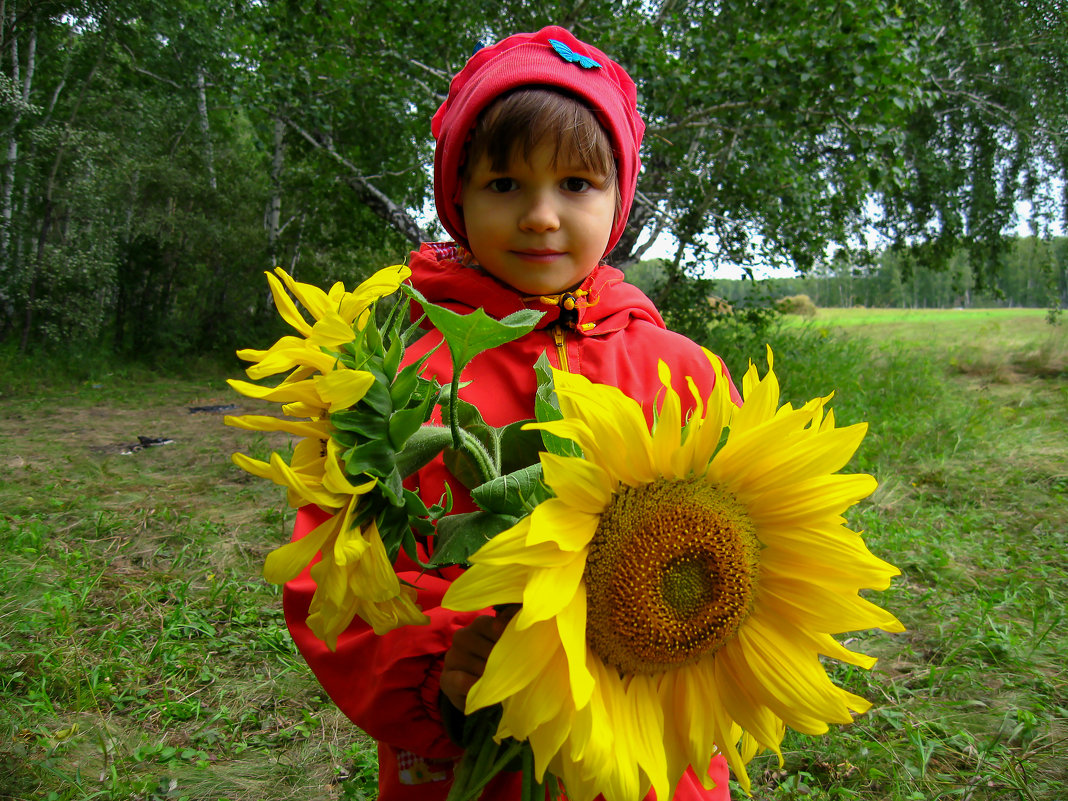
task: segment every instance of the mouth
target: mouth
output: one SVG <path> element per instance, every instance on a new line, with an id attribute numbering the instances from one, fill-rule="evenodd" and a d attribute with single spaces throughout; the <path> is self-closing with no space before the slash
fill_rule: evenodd
<path id="1" fill-rule="evenodd" d="M 566 252 L 557 251 L 550 249 L 526 249 L 522 250 L 515 250 L 511 252 L 521 260 L 533 263 L 549 263 L 566 255 Z"/>

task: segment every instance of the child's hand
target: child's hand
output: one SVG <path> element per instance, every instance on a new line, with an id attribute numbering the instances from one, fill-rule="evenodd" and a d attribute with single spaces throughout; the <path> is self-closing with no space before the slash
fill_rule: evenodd
<path id="1" fill-rule="evenodd" d="M 450 649 L 446 652 L 440 682 L 441 690 L 452 704 L 461 711 L 465 710 L 466 697 L 471 687 L 483 674 L 488 656 L 514 614 L 518 611 L 520 605 L 509 605 L 500 608 L 495 615 L 480 615 L 470 624 L 455 633 Z"/>

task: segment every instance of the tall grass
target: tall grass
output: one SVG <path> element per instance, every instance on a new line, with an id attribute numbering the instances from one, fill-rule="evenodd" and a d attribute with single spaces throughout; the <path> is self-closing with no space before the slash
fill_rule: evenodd
<path id="1" fill-rule="evenodd" d="M 844 424 L 869 421 L 869 434 L 849 469 L 873 473 L 881 488 L 852 517 L 877 553 L 901 568 L 902 575 L 878 602 L 896 613 L 909 629 L 904 635 L 864 634 L 854 637 L 858 649 L 883 657 L 871 674 L 845 666 L 832 669 L 839 682 L 877 703 L 855 726 L 832 730 L 826 737 L 787 735 L 784 768 L 771 758 L 754 762 L 755 797 L 771 799 L 1061 799 L 1068 776 L 1068 638 L 1064 637 L 1068 573 L 1068 332 L 1025 314 L 942 325 L 928 317 L 913 317 L 911 324 L 869 316 L 843 329 L 838 319 L 786 325 L 766 331 L 786 398 L 796 404 L 834 389 L 836 418 Z M 729 350 L 725 358 L 739 378 L 743 359 Z"/>
<path id="2" fill-rule="evenodd" d="M 257 403 L 233 396 L 221 381 L 228 368 L 203 369 L 184 377 L 85 363 L 69 375 L 53 367 L 44 386 L 33 379 L 36 364 L 8 360 L 0 412 L 0 587 L 0 799 L 205 799 L 367 799 L 375 797 L 374 746 L 328 702 L 287 638 L 277 591 L 257 578 L 266 551 L 286 537 L 292 518 L 277 487 L 247 477 L 228 462 L 237 449 L 260 457 L 289 445 L 285 439 L 228 430 L 217 414 L 189 412 L 190 407 L 235 403 L 252 412 Z M 764 369 L 764 344 L 771 343 L 785 398 L 797 403 L 835 391 L 832 405 L 841 424 L 868 421 L 869 433 L 849 470 L 870 472 L 880 480 L 880 489 L 850 516 L 877 553 L 900 567 L 903 575 L 875 599 L 905 622 L 905 634 L 864 633 L 846 638 L 853 648 L 881 656 L 873 672 L 829 664 L 834 680 L 876 703 L 857 723 L 819 736 L 788 734 L 782 768 L 774 756 L 759 756 L 750 769 L 757 799 L 972 799 L 1061 800 L 1068 777 L 1068 644 L 1063 617 L 1068 597 L 1068 388 L 1063 328 L 1020 336 L 1021 321 L 983 322 L 948 335 L 922 321 L 895 332 L 875 318 L 847 329 L 819 316 L 812 324 L 768 329 L 758 338 L 722 334 L 713 342 L 739 381 L 750 358 Z M 122 453 L 140 436 L 173 438 L 173 444 Z"/>

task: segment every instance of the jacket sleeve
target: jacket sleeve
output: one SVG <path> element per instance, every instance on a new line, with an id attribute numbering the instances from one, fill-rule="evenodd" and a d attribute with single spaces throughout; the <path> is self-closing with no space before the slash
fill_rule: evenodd
<path id="1" fill-rule="evenodd" d="M 306 620 L 316 586 L 307 569 L 285 585 L 283 599 L 285 618 L 293 640 L 330 698 L 356 725 L 377 741 L 433 759 L 455 759 L 463 753 L 445 733 L 439 703 L 439 683 L 444 655 L 450 645 L 455 631 L 471 622 L 476 613 L 457 613 L 440 607 L 441 600 L 451 581 L 446 575 L 420 571 L 416 565 L 399 561 L 398 576 L 418 588 L 418 603 L 430 619 L 429 625 L 403 627 L 380 637 L 358 617 L 338 639 L 336 652 L 331 650 L 309 630 Z M 312 505 L 299 509 L 293 539 L 301 538 L 326 519 L 326 513 Z"/>

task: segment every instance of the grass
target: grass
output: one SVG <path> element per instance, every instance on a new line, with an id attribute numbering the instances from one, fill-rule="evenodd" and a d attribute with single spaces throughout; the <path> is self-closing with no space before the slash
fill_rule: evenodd
<path id="1" fill-rule="evenodd" d="M 813 323 L 788 326 L 771 337 L 785 392 L 795 403 L 834 388 L 836 417 L 843 422 L 870 421 L 870 431 L 851 469 L 873 472 L 881 488 L 851 516 L 876 552 L 900 567 L 904 573 L 877 602 L 894 611 L 909 629 L 903 635 L 867 634 L 856 637 L 858 648 L 882 657 L 873 672 L 836 668 L 838 681 L 876 703 L 853 727 L 835 729 L 822 738 L 788 734 L 783 770 L 774 759 L 760 758 L 751 765 L 758 799 L 1060 799 L 1068 774 L 1068 640 L 1063 633 L 1068 584 L 1068 341 L 1064 327 L 1050 327 L 1040 312 L 977 314 L 942 312 L 881 313 L 874 310 L 823 310 Z"/>
<path id="2" fill-rule="evenodd" d="M 8 385 L 0 417 L 0 462 L 7 478 L 0 487 L 0 539 L 6 555 L 0 574 L 5 591 L 0 603 L 0 799 L 294 799 L 374 797 L 373 745 L 327 702 L 285 633 L 278 591 L 258 578 L 264 554 L 285 536 L 292 519 L 277 488 L 251 479 L 231 465 L 228 454 L 239 449 L 262 456 L 288 445 L 283 438 L 248 437 L 223 426 L 221 413 L 189 412 L 189 408 L 240 403 L 225 385 L 219 368 L 199 379 L 174 379 L 124 371 L 97 374 L 71 385 L 59 378 L 35 390 Z M 129 452 L 140 436 L 173 439 L 173 443 Z"/>
<path id="3" fill-rule="evenodd" d="M 228 391 L 222 379 L 234 369 L 203 365 L 181 378 L 86 363 L 72 373 L 8 360 L 0 374 L 0 540 L 5 556 L 0 568 L 0 799 L 138 799 L 369 799 L 375 796 L 374 746 L 332 707 L 291 645 L 281 617 L 279 592 L 258 578 L 264 555 L 287 536 L 292 517 L 278 488 L 240 473 L 228 460 L 234 449 L 262 457 L 288 441 L 225 428 L 219 414 L 188 411 L 192 407 L 237 403 L 245 412 L 263 408 Z M 785 395 L 795 403 L 835 389 L 835 415 L 842 424 L 867 420 L 871 429 L 851 467 L 876 475 L 881 488 L 850 516 L 876 552 L 903 569 L 891 589 L 872 598 L 902 618 L 905 634 L 864 633 L 848 638 L 854 648 L 881 656 L 872 672 L 828 664 L 834 680 L 875 703 L 871 712 L 822 736 L 788 734 L 782 768 L 773 756 L 759 756 L 750 766 L 755 799 L 914 801 L 921 799 L 1061 799 L 1068 776 L 1068 642 L 1064 617 L 1068 601 L 1068 339 L 1064 327 L 1047 327 L 1042 312 L 994 315 L 911 312 L 906 319 L 865 310 L 822 311 L 813 322 L 774 330 L 770 336 Z M 723 354 L 739 379 L 747 357 L 763 355 L 750 343 Z M 140 436 L 171 438 L 174 443 L 125 452 Z"/>

